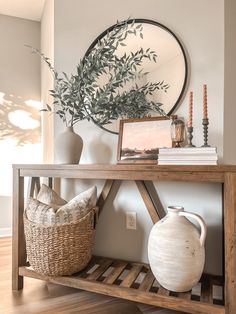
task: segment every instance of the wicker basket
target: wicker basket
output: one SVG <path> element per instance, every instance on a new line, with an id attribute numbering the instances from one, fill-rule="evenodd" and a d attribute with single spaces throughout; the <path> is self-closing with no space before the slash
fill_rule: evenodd
<path id="1" fill-rule="evenodd" d="M 24 228 L 28 260 L 33 269 L 37 272 L 46 275 L 58 276 L 59 275 L 70 275 L 83 269 L 88 263 L 91 258 L 95 235 L 95 228 L 97 208 L 94 208 L 77 223 L 69 223 L 61 225 L 49 226 L 33 223 L 27 219 L 26 215 L 24 215 Z"/>

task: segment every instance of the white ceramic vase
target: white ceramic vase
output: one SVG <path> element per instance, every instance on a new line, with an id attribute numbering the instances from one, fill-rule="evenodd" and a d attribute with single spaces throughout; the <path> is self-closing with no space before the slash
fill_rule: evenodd
<path id="1" fill-rule="evenodd" d="M 205 251 L 204 246 L 207 230 L 206 225 L 202 218 L 198 215 L 184 211 L 183 207 L 170 206 L 167 210 L 168 212 L 166 216 L 154 225 L 150 233 L 148 243 L 148 256 L 151 269 L 158 282 L 165 288 L 171 291 L 180 292 L 190 291 L 198 282 L 202 274 L 205 261 Z M 201 228 L 201 233 L 194 224 L 189 221 L 186 217 L 192 218 L 198 222 Z"/>
<path id="2" fill-rule="evenodd" d="M 83 146 L 83 141 L 81 137 L 77 134 L 74 132 L 73 127 L 66 127 L 63 132 L 62 132 L 56 137 L 55 144 L 55 157 L 56 163 L 63 164 L 78 164 L 80 160 L 81 155 Z"/>

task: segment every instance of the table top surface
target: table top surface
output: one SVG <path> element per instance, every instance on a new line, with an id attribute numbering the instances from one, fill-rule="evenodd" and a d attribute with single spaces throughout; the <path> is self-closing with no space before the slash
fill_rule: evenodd
<path id="1" fill-rule="evenodd" d="M 97 171 L 129 171 L 133 172 L 138 171 L 170 172 L 184 172 L 182 171 L 189 172 L 236 172 L 236 165 L 228 165 L 224 164 L 216 165 L 168 165 L 146 164 L 78 164 L 69 165 L 67 164 L 13 164 L 13 169 L 20 169 L 25 170 L 29 169 L 36 170 L 60 170 Z"/>

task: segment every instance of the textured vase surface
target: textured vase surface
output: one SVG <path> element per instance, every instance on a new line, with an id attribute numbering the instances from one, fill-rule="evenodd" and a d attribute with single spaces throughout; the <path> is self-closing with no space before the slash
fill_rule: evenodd
<path id="1" fill-rule="evenodd" d="M 184 211 L 183 207 L 170 206 L 167 210 L 168 211 L 166 216 L 154 225 L 150 233 L 148 243 L 148 257 L 151 269 L 158 282 L 165 288 L 171 291 L 180 292 L 189 291 L 198 283 L 203 271 L 205 260 L 205 250 L 204 246 L 206 234 L 206 225 L 202 218 L 198 215 Z M 187 217 L 197 220 L 201 228 L 201 232 L 199 232 L 198 228 L 186 218 Z"/>
<path id="2" fill-rule="evenodd" d="M 63 164 L 78 164 L 80 160 L 81 155 L 83 146 L 83 141 L 81 137 L 76 133 L 74 132 L 73 127 L 66 127 L 63 132 L 62 132 L 56 137 L 55 144 L 55 151 L 56 163 Z"/>

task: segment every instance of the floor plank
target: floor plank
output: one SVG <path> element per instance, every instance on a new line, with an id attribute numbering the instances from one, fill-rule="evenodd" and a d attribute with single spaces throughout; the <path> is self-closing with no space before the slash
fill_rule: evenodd
<path id="1" fill-rule="evenodd" d="M 109 297 L 101 295 L 78 290 L 53 284 L 48 284 L 39 280 L 29 278 L 25 278 L 25 283 L 23 291 L 12 292 L 11 287 L 11 238 L 0 238 L 0 314 L 7 314 L 71 314 L 75 313 L 82 314 L 142 314 L 178 314 L 178 312 L 155 308 L 147 305 L 137 304 L 116 298 Z"/>

